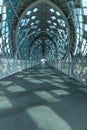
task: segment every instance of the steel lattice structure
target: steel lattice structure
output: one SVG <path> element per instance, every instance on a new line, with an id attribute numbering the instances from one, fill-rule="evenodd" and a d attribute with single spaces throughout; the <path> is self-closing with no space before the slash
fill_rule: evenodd
<path id="1" fill-rule="evenodd" d="M 13 69 L 15 73 L 15 67 L 13 66 L 20 66 L 21 69 L 37 64 L 44 58 L 49 63 L 55 67 L 70 75 L 82 80 L 83 81 L 87 82 L 87 4 L 86 0 L 32 0 L 0 0 L 0 58 L 1 56 L 0 63 L 0 67 L 1 75 L 4 71 L 6 73 L 3 75 L 8 75 L 8 72 L 12 73 Z M 10 65 L 13 68 L 9 68 L 9 63 Z M 21 62 L 23 63 L 21 66 Z M 29 66 L 25 65 L 28 64 Z M 1 77 L 3 77 L 2 74 Z"/>

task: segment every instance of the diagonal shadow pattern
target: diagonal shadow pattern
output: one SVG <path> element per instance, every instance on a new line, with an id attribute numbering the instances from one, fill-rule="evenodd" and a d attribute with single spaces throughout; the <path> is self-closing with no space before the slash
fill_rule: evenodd
<path id="1" fill-rule="evenodd" d="M 8 127 L 8 130 L 25 130 L 23 129 L 30 130 L 59 130 L 83 130 L 81 129 L 86 130 L 87 126 L 87 116 L 86 112 L 87 108 L 87 88 L 77 81 L 58 71 L 57 70 L 55 74 L 55 69 L 50 68 L 49 66 L 45 65 L 44 67 L 38 66 L 35 67 L 30 70 L 25 70 L 23 71 L 8 77 L 1 80 L 0 81 L 0 130 L 6 130 Z"/>

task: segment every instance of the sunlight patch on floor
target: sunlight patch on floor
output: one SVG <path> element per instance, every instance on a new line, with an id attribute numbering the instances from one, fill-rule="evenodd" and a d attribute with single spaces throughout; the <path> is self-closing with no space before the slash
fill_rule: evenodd
<path id="1" fill-rule="evenodd" d="M 41 80 L 33 79 L 29 81 L 36 84 L 39 84 L 43 83 Z"/>
<path id="2" fill-rule="evenodd" d="M 80 90 L 87 93 L 87 86 L 86 88 L 82 87 L 84 88 L 79 88 L 79 90 Z"/>
<path id="3" fill-rule="evenodd" d="M 64 96 L 70 95 L 72 94 L 67 91 L 63 90 L 50 90 L 59 96 L 66 95 Z"/>
<path id="4" fill-rule="evenodd" d="M 8 96 L 7 99 L 5 96 L 5 100 L 0 102 L 0 112 L 4 110 L 4 109 L 11 108 L 13 106 L 9 99 L 8 100 Z"/>
<path id="5" fill-rule="evenodd" d="M 23 75 L 16 75 L 13 77 L 19 78 L 23 78 L 25 76 Z"/>
<path id="6" fill-rule="evenodd" d="M 58 115 L 60 114 L 55 113 L 52 109 L 47 106 L 37 106 L 39 107 L 30 108 L 32 109 L 27 109 L 26 111 L 29 116 L 30 117 L 31 117 L 33 121 L 37 124 L 38 128 L 40 128 L 40 130 L 72 130 L 70 126 L 63 118 Z"/>
<path id="7" fill-rule="evenodd" d="M 0 81 L 0 85 L 4 85 L 3 86 L 12 84 L 14 82 L 12 81 Z"/>
<path id="8" fill-rule="evenodd" d="M 55 102 L 60 100 L 56 98 L 48 93 L 49 92 L 43 91 L 36 91 L 38 92 L 33 92 L 42 99 L 43 99 L 49 102 Z"/>
<path id="9" fill-rule="evenodd" d="M 18 85 L 12 85 L 14 86 L 9 86 L 7 89 L 8 91 L 12 93 L 13 91 L 13 93 L 16 92 L 25 92 L 27 90 L 22 87 Z"/>

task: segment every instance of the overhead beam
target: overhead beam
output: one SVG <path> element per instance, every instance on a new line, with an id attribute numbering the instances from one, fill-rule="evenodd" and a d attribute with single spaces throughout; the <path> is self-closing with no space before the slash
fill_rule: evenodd
<path id="1" fill-rule="evenodd" d="M 35 43 L 36 41 L 42 38 L 46 38 L 50 40 L 53 44 L 55 48 L 56 52 L 56 57 L 57 59 L 58 52 L 58 48 L 56 44 L 51 37 L 47 34 L 40 33 L 42 34 L 39 35 L 31 42 L 29 51 L 29 53 L 32 47 Z"/>

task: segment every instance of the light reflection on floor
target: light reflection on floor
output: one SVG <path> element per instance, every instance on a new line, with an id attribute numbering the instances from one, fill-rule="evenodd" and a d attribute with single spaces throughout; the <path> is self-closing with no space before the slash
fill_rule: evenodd
<path id="1" fill-rule="evenodd" d="M 87 115 L 87 94 L 86 87 L 84 88 L 80 83 L 75 81 L 74 79 L 67 77 L 67 76 L 60 73 L 60 71 L 57 75 L 54 70 L 45 68 L 43 69 L 35 68 L 31 70 L 25 70 L 14 75 L 4 79 L 0 81 L 0 130 L 6 130 L 8 127 L 8 130 L 27 130 L 27 128 L 29 128 L 28 130 L 83 130 L 81 129 L 86 130 L 87 126 Z"/>
<path id="2" fill-rule="evenodd" d="M 68 125 L 70 124 L 66 124 L 68 123 L 64 120 L 51 109 L 49 107 L 45 106 L 38 106 L 31 109 L 28 109 L 26 110 L 27 114 L 31 117 L 34 122 L 36 122 L 36 123 L 40 129 L 41 130 L 45 130 L 43 129 L 48 130 L 53 130 L 51 129 L 55 130 L 59 129 L 60 130 L 67 130 L 65 129 L 70 130 L 72 130 L 70 126 Z M 42 113 L 44 113 L 44 116 L 42 116 Z M 61 127 L 58 126 L 62 125 L 61 126 Z"/>

